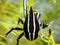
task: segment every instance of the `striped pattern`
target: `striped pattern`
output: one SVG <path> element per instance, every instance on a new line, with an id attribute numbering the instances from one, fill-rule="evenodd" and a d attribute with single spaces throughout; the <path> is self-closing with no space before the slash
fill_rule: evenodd
<path id="1" fill-rule="evenodd" d="M 26 19 L 24 25 L 24 29 L 25 35 L 28 40 L 34 40 L 38 37 L 39 25 L 37 18 L 34 14 L 31 6 L 30 10 L 30 14 L 28 15 L 26 15 Z"/>

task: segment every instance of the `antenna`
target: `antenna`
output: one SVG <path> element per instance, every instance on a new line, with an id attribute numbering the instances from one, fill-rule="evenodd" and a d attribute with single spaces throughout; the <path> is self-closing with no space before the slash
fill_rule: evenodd
<path id="1" fill-rule="evenodd" d="M 27 13 L 27 1 L 25 0 L 23 0 L 23 8 L 24 14 L 26 17 Z"/>

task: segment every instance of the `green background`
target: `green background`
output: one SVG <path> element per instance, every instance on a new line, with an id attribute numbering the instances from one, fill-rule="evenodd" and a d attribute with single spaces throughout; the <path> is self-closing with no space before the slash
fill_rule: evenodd
<path id="1" fill-rule="evenodd" d="M 60 45 L 60 0 L 27 0 L 27 8 L 29 12 L 30 6 L 32 6 L 34 10 L 35 8 L 41 15 L 40 19 L 42 19 L 40 20 L 46 24 L 49 24 L 52 20 L 53 22 L 53 24 L 49 27 L 48 27 L 45 29 L 41 29 L 39 33 L 40 34 L 38 38 L 39 39 L 37 39 L 34 41 L 30 41 L 25 38 L 25 36 L 23 36 L 20 40 L 20 45 L 50 45 L 55 45 L 55 44 L 53 44 L 55 42 L 57 44 L 56 45 L 59 45 Z M 19 24 L 18 26 L 17 22 L 18 24 L 18 18 L 21 18 L 24 22 L 25 19 L 23 11 L 23 0 L 0 0 L 0 45 L 16 45 L 16 40 L 19 35 L 20 34 L 24 31 L 17 31 L 13 30 L 7 37 L 5 37 L 6 35 L 5 34 L 13 27 L 18 27 L 16 26 L 23 28 L 23 24 Z M 52 37 L 53 38 L 49 37 L 54 40 L 54 41 L 53 41 L 49 42 L 47 41 L 51 39 L 46 38 L 47 36 L 48 38 L 47 34 L 48 36 L 48 29 L 51 28 L 52 28 Z M 44 35 L 45 36 L 46 39 L 42 39 L 41 36 Z M 51 44 L 51 42 L 53 42 L 53 43 Z M 47 33 L 44 33 L 45 32 Z"/>

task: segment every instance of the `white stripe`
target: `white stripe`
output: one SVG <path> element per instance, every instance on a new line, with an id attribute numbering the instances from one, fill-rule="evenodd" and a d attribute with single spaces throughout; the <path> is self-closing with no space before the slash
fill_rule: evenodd
<path id="1" fill-rule="evenodd" d="M 35 36 L 35 31 L 36 27 L 35 22 L 35 15 L 33 13 L 33 22 L 34 26 L 33 35 L 33 40 Z"/>
<path id="2" fill-rule="evenodd" d="M 39 12 L 37 15 L 37 20 L 39 16 Z"/>
<path id="3" fill-rule="evenodd" d="M 28 16 L 28 25 L 27 23 L 28 33 L 29 31 L 29 14 Z"/>
<path id="4" fill-rule="evenodd" d="M 39 25 L 41 24 L 41 20 L 39 16 L 40 15 L 38 11 L 37 18 Z M 40 26 L 40 30 L 42 27 L 43 26 Z"/>
<path id="5" fill-rule="evenodd" d="M 27 26 L 29 35 L 29 40 L 31 37 L 31 35 L 29 31 L 29 14 L 28 17 L 28 22 Z"/>
<path id="6" fill-rule="evenodd" d="M 39 21 L 41 21 L 39 17 L 40 14 L 38 12 L 37 17 L 37 19 L 39 23 L 40 24 L 42 23 Z"/>
<path id="7" fill-rule="evenodd" d="M 33 41 L 35 37 L 35 33 L 33 33 Z"/>
<path id="8" fill-rule="evenodd" d="M 29 31 L 29 38 L 31 41 L 31 33 Z"/>
<path id="9" fill-rule="evenodd" d="M 35 17 L 33 13 L 33 20 L 34 24 L 33 22 L 34 26 L 34 31 L 33 31 L 34 33 L 36 28 L 35 21 Z"/>

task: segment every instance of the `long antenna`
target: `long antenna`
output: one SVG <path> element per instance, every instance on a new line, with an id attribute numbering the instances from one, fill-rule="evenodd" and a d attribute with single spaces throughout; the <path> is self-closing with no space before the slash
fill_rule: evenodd
<path id="1" fill-rule="evenodd" d="M 27 13 L 27 1 L 25 0 L 23 0 L 23 8 L 24 14 L 26 17 Z"/>

